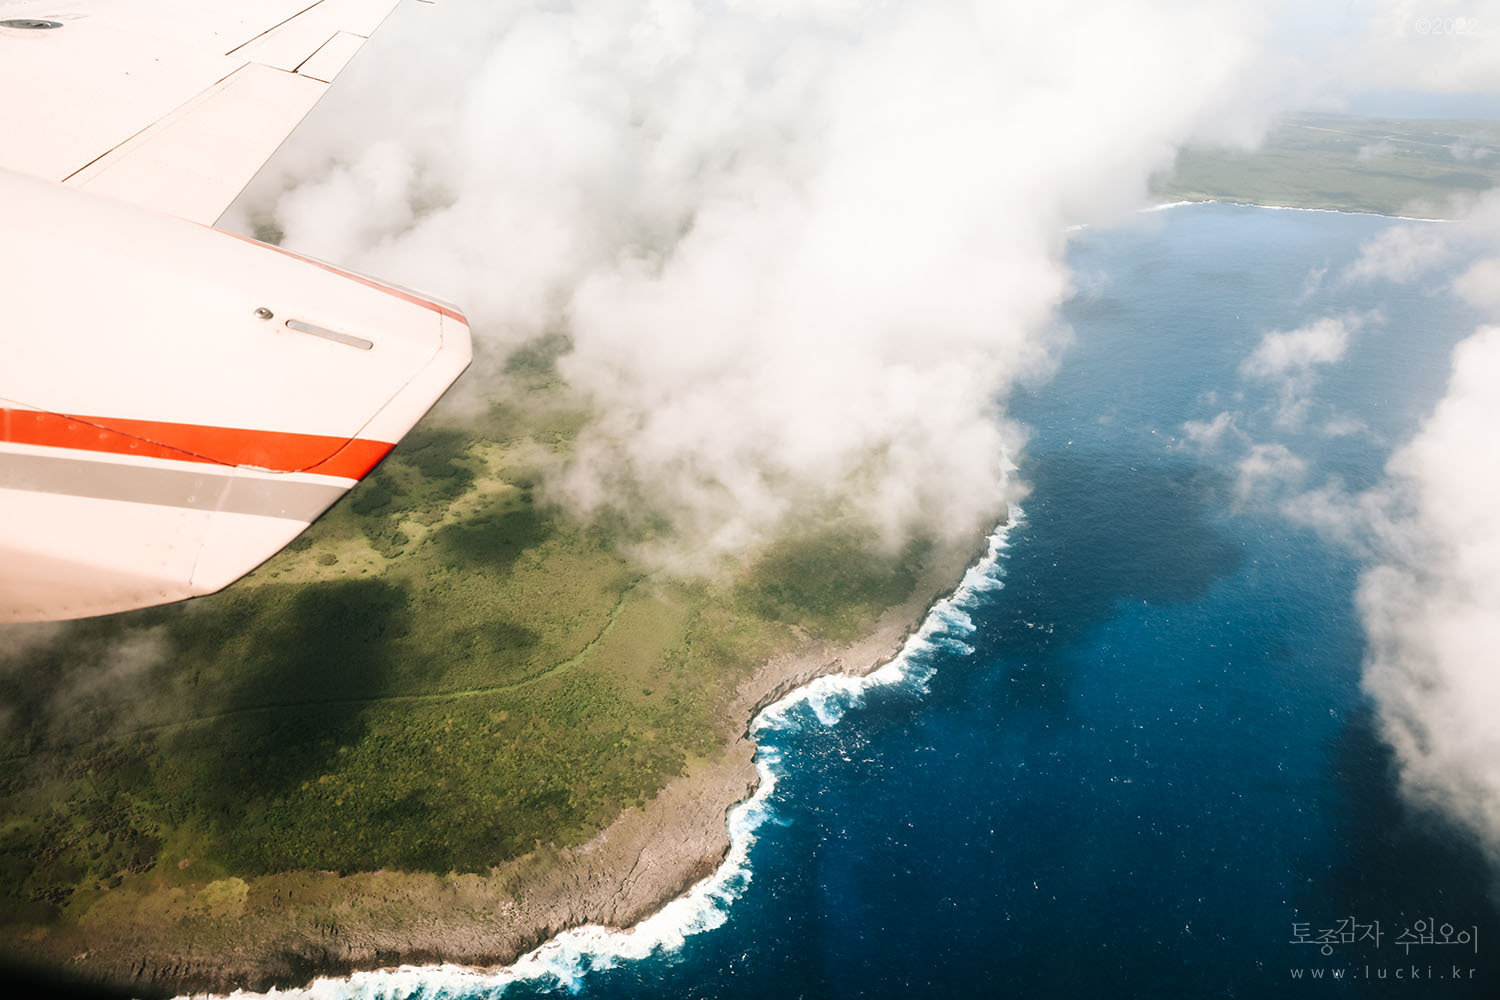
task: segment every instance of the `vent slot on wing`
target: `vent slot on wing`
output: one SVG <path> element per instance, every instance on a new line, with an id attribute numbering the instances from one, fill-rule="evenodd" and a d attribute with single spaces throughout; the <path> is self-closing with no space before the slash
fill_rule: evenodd
<path id="1" fill-rule="evenodd" d="M 289 319 L 285 324 L 288 328 L 294 331 L 307 334 L 348 346 L 367 351 L 372 349 L 374 345 L 372 341 L 295 319 Z"/>

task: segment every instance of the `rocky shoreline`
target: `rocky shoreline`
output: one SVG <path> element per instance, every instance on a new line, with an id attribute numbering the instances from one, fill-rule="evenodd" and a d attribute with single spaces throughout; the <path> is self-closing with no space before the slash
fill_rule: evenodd
<path id="1" fill-rule="evenodd" d="M 640 922 L 717 870 L 730 848 L 727 811 L 753 794 L 758 783 L 749 724 L 762 709 L 823 674 L 867 674 L 895 657 L 935 603 L 952 592 L 965 569 L 984 553 L 985 535 L 978 548 L 954 545 L 936 557 L 910 600 L 886 611 L 868 636 L 843 646 L 814 641 L 772 660 L 739 686 L 722 717 L 723 749 L 715 758 L 695 763 L 642 807 L 629 808 L 592 839 L 573 848 L 543 848 L 481 874 L 428 875 L 379 871 L 341 876 L 331 872 L 301 872 L 248 880 L 226 879 L 164 906 L 158 917 L 174 926 L 173 933 L 152 935 L 140 916 L 96 907 L 86 922 L 46 941 L 46 953 L 71 956 L 70 967 L 92 979 L 125 986 L 138 996 L 298 987 L 317 979 L 405 965 L 450 964 L 483 969 L 503 967 L 566 929 L 591 924 L 623 929 Z"/>

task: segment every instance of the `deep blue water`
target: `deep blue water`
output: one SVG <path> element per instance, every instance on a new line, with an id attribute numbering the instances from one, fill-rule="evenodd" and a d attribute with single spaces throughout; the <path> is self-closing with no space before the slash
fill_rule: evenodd
<path id="1" fill-rule="evenodd" d="M 1351 599 L 1360 567 L 1356 557 L 1286 518 L 1271 495 L 1240 493 L 1236 466 L 1252 444 L 1280 443 L 1308 464 L 1303 488 L 1337 477 L 1354 490 L 1375 484 L 1392 449 L 1413 432 L 1444 390 L 1451 346 L 1473 329 L 1477 318 L 1434 286 L 1351 285 L 1338 277 L 1363 242 L 1394 223 L 1377 217 L 1205 205 L 1151 213 L 1130 230 L 1076 232 L 1069 256 L 1079 291 L 1063 312 L 1073 334 L 1056 376 L 1011 398 L 1009 411 L 1033 430 L 1019 473 L 1032 486 L 996 567 L 1004 586 L 971 593 L 965 605 L 973 630 L 912 654 L 907 679 L 850 697 L 820 697 L 792 705 L 761 733 L 778 775 L 734 902 L 717 928 L 689 936 L 679 948 L 593 970 L 566 984 L 550 976 L 508 986 L 506 998 L 580 991 L 584 997 L 1069 997 L 1500 996 L 1500 921 L 1490 900 L 1492 877 L 1463 836 L 1404 807 L 1359 680 L 1364 639 Z M 1276 389 L 1239 371 L 1263 335 L 1323 316 L 1372 310 L 1341 361 L 1319 373 L 1302 426 L 1278 426 Z M 1294 923 L 1332 929 L 1343 918 L 1381 927 L 1382 941 L 1340 944 L 1329 957 L 1291 941 Z M 1398 947 L 1396 935 L 1423 917 L 1479 931 L 1479 947 Z M 1182 424 L 1233 411 L 1240 433 L 1207 450 L 1185 443 Z M 1385 981 L 1291 981 L 1291 968 L 1321 968 L 1392 976 Z M 434 976 L 426 992 L 486 991 Z M 1365 429 L 1333 437 L 1320 429 L 1336 417 Z M 1474 980 L 1442 980 L 1456 963 Z"/>

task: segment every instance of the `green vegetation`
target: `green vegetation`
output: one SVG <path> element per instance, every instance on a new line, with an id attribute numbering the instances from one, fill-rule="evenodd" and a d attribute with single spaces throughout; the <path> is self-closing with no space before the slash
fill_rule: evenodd
<path id="1" fill-rule="evenodd" d="M 839 641 L 853 641 L 883 609 L 902 603 L 914 590 L 933 548 L 928 540 L 911 542 L 894 558 L 871 547 L 866 536 L 855 527 L 834 520 L 823 522 L 815 533 L 793 532 L 769 546 L 756 565 L 756 573 L 741 589 L 742 606 L 761 618 L 793 624 Z"/>
<path id="2" fill-rule="evenodd" d="M 739 682 L 773 656 L 819 638 L 850 639 L 913 592 L 929 546 L 886 554 L 851 524 L 801 531 L 722 584 L 677 581 L 649 572 L 610 520 L 581 525 L 539 499 L 537 462 L 565 452 L 582 419 L 554 377 L 554 360 L 567 344 L 555 336 L 530 345 L 511 358 L 500 405 L 461 430 L 439 424 L 412 433 L 378 470 L 288 549 L 226 592 L 183 605 L 77 623 L 0 670 L 0 703 L 11 710 L 0 733 L 0 925 L 11 940 L 119 911 L 123 900 L 142 900 L 138 914 L 162 912 L 149 898 L 189 899 L 192 914 L 244 906 L 246 881 L 273 873 L 335 871 L 483 872 L 544 845 L 579 844 L 698 760 L 720 752 L 730 725 L 726 711 Z"/>
<path id="3" fill-rule="evenodd" d="M 1218 200 L 1426 217 L 1454 217 L 1479 194 L 1500 184 L 1500 122 L 1458 120 L 1404 120 L 1307 113 L 1284 117 L 1272 128 L 1261 147 L 1250 153 L 1194 146 L 1181 151 L 1172 173 L 1154 179 L 1153 194 L 1165 200 Z"/>

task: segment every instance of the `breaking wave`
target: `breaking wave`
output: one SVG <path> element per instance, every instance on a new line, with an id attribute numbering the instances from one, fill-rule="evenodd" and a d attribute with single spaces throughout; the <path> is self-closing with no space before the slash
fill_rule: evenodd
<path id="1" fill-rule="evenodd" d="M 964 641 L 976 628 L 966 609 L 978 595 L 1001 588 L 1000 561 L 1010 529 L 1023 517 L 1019 508 L 1012 508 L 1009 520 L 990 535 L 986 554 L 968 570 L 953 594 L 934 605 L 920 626 L 895 657 L 873 672 L 860 676 L 837 674 L 819 677 L 762 710 L 751 724 L 751 734 L 762 738 L 769 730 L 797 728 L 797 708 L 806 707 L 824 727 L 837 724 L 851 707 L 858 705 L 870 690 L 903 683 L 925 694 L 927 682 L 934 673 L 933 654 L 940 651 L 968 655 L 974 650 Z"/>
<path id="2" fill-rule="evenodd" d="M 680 949 L 689 937 L 720 927 L 753 878 L 748 856 L 762 826 L 773 817 L 773 798 L 782 759 L 773 734 L 803 728 L 811 718 L 824 726 L 834 726 L 873 689 L 902 684 L 921 694 L 935 671 L 934 654 L 943 652 L 967 655 L 974 651 L 964 640 L 976 630 L 967 610 L 979 595 L 1002 588 L 1000 563 L 1010 531 L 1024 515 L 1013 506 L 1008 521 L 990 534 L 986 554 L 968 570 L 953 594 L 935 604 L 895 658 L 864 676 L 833 675 L 820 677 L 762 710 L 751 723 L 751 733 L 760 741 L 755 760 L 760 782 L 753 796 L 732 808 L 726 819 L 731 845 L 724 861 L 714 873 L 646 919 L 624 931 L 590 924 L 563 932 L 501 970 L 480 970 L 456 965 L 410 966 L 317 980 L 305 987 L 258 994 L 235 991 L 230 997 L 306 998 L 312 1000 L 435 1000 L 501 997 L 512 984 L 528 982 L 577 993 L 590 973 Z"/>

